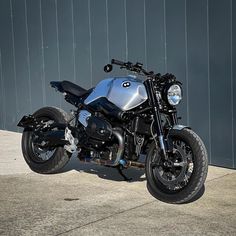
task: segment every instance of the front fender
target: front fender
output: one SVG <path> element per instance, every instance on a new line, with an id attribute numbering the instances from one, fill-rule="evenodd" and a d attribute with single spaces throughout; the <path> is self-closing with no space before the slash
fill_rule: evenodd
<path id="1" fill-rule="evenodd" d="M 177 124 L 179 125 L 175 125 L 169 130 L 181 130 L 185 128 L 190 129 L 192 129 L 188 126 L 182 125 Z"/>
<path id="2" fill-rule="evenodd" d="M 170 136 L 171 134 L 174 130 L 178 130 L 180 131 L 186 128 L 187 129 L 191 129 L 190 127 L 183 125 L 176 124 L 178 125 L 174 125 L 169 131 L 167 137 L 167 146 L 168 150 L 172 152 L 173 148 L 173 144 L 171 138 L 169 138 L 169 134 Z"/>

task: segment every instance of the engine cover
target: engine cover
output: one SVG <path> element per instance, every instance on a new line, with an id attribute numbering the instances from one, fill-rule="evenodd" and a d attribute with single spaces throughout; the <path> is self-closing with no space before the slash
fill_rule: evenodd
<path id="1" fill-rule="evenodd" d="M 86 110 L 81 110 L 79 113 L 78 119 L 81 124 L 85 127 L 85 130 L 88 136 L 92 138 L 104 141 L 108 140 L 111 137 L 112 133 L 112 127 L 110 123 L 100 117 L 94 116 L 89 112 Z"/>
<path id="2" fill-rule="evenodd" d="M 91 138 L 97 139 L 103 141 L 108 141 L 112 134 L 112 127 L 110 123 L 103 119 L 95 116 L 90 116 L 87 121 L 87 126 L 85 129 L 86 132 L 88 136 L 93 137 Z"/>
<path id="3" fill-rule="evenodd" d="M 112 133 L 112 127 L 110 123 L 104 119 L 100 117 L 96 116 L 94 116 L 89 112 L 86 110 L 80 110 L 78 118 L 79 122 L 84 126 L 86 133 L 89 137 L 103 141 L 105 141 L 109 139 L 111 137 Z"/>

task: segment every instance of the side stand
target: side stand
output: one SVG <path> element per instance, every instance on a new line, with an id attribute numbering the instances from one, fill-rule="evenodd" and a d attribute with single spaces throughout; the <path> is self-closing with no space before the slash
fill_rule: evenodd
<path id="1" fill-rule="evenodd" d="M 119 173 L 124 179 L 124 181 L 128 181 L 128 182 L 132 180 L 132 178 L 128 178 L 122 171 L 122 169 L 123 169 L 121 165 L 120 165 L 116 167 L 118 168 L 117 169 Z"/>

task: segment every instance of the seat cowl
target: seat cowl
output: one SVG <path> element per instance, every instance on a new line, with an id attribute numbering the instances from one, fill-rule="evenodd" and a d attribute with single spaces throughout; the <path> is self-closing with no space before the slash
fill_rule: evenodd
<path id="1" fill-rule="evenodd" d="M 57 91 L 58 89 L 58 91 L 63 93 L 64 91 L 64 90 L 61 83 L 63 82 L 60 81 L 51 81 L 50 83 L 51 87 L 55 88 Z"/>
<path id="2" fill-rule="evenodd" d="M 64 91 L 69 93 L 78 97 L 80 97 L 87 93 L 87 90 L 69 81 L 62 81 L 61 84 Z"/>
<path id="3" fill-rule="evenodd" d="M 87 90 L 69 81 L 51 81 L 50 83 L 51 87 L 52 87 L 61 92 L 64 93 L 64 92 L 78 97 L 81 97 L 88 93 L 91 90 Z"/>

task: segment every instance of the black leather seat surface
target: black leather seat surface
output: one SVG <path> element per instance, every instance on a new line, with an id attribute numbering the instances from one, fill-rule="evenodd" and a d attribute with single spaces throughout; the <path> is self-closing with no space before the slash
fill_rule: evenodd
<path id="1" fill-rule="evenodd" d="M 69 93 L 78 97 L 80 97 L 84 95 L 90 91 L 88 90 L 87 90 L 69 81 L 53 81 L 50 83 L 52 87 L 56 87 L 60 92 L 65 92 Z"/>
<path id="2" fill-rule="evenodd" d="M 63 81 L 61 82 L 62 88 L 63 88 L 65 92 L 71 93 L 71 94 L 79 97 L 82 96 L 87 93 L 87 90 L 71 82 L 67 81 Z"/>

